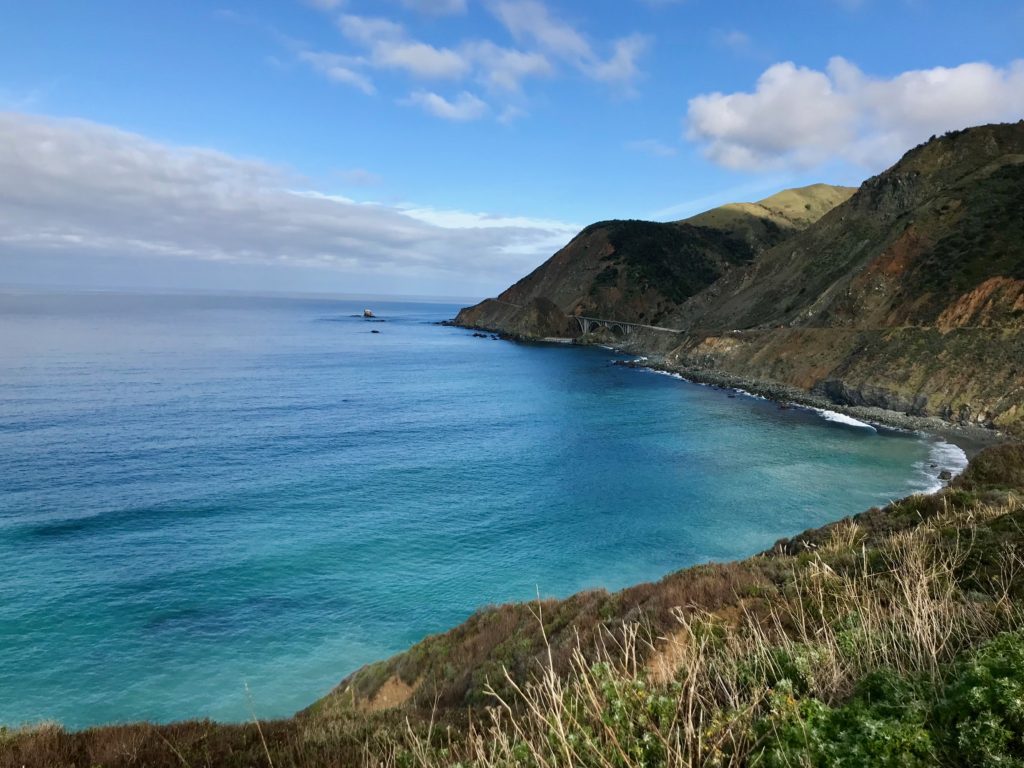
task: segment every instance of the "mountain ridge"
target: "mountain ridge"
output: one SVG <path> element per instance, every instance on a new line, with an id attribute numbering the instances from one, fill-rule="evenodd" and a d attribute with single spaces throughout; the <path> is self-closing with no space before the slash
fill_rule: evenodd
<path id="1" fill-rule="evenodd" d="M 870 178 L 855 191 L 822 185 L 784 191 L 755 204 L 731 204 L 670 224 L 621 224 L 599 244 L 593 238 L 611 223 L 592 224 L 553 257 L 498 297 L 461 311 L 453 322 L 525 338 L 563 336 L 614 344 L 632 352 L 659 355 L 670 369 L 730 375 L 798 388 L 844 406 L 868 406 L 960 424 L 1024 434 L 1024 272 L 1024 121 L 954 131 L 911 149 L 891 168 Z M 583 339 L 571 315 L 595 316 L 681 330 L 680 334 L 637 333 L 618 339 L 604 329 Z M 803 220 L 792 217 L 802 198 L 819 193 Z M 660 227 L 686 227 L 668 238 Z"/>
<path id="2" fill-rule="evenodd" d="M 676 307 L 709 286 L 732 268 L 752 262 L 759 254 L 809 225 L 837 202 L 848 198 L 853 189 L 820 184 L 784 191 L 756 203 L 732 203 L 679 221 L 605 220 L 587 226 L 552 257 L 497 296 L 460 312 L 454 323 L 526 337 L 572 337 L 576 324 L 566 316 L 572 314 L 605 317 L 656 326 Z"/>

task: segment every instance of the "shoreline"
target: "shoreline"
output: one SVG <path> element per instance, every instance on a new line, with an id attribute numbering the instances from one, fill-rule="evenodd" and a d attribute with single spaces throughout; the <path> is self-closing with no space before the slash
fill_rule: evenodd
<path id="1" fill-rule="evenodd" d="M 670 374 L 690 383 L 749 394 L 783 405 L 807 408 L 815 411 L 841 414 L 868 425 L 897 431 L 921 433 L 940 438 L 960 448 L 969 460 L 986 447 L 1012 441 L 1010 437 L 1001 432 L 984 427 L 964 426 L 933 416 L 916 416 L 872 406 L 853 406 L 837 403 L 826 397 L 780 383 L 761 381 L 714 370 L 672 367 L 654 358 L 640 356 L 632 360 L 614 362 L 619 366 Z M 629 354 L 626 350 L 614 349 L 618 353 Z"/>
<path id="2" fill-rule="evenodd" d="M 454 318 L 437 324 L 447 326 L 496 334 L 501 340 L 525 343 L 548 344 L 600 347 L 619 354 L 634 356 L 633 360 L 619 361 L 614 364 L 675 375 L 690 383 L 743 392 L 784 405 L 792 405 L 842 414 L 871 425 L 901 431 L 922 433 L 940 438 L 960 448 L 969 460 L 986 447 L 1016 441 L 1012 436 L 987 427 L 957 424 L 935 416 L 917 416 L 873 406 L 856 406 L 838 403 L 825 396 L 782 383 L 754 379 L 713 369 L 668 366 L 660 354 L 647 354 L 641 350 L 594 342 L 582 342 L 577 338 L 540 338 L 521 336 L 492 328 L 459 324 Z"/>
<path id="3" fill-rule="evenodd" d="M 934 416 L 917 416 L 873 406 L 853 406 L 834 402 L 829 398 L 789 385 L 745 377 L 718 370 L 668 365 L 661 354 L 645 354 L 635 347 L 627 348 L 613 344 L 567 337 L 528 337 L 486 327 L 463 325 L 451 318 L 438 324 L 495 335 L 502 340 L 530 344 L 594 347 L 632 358 L 613 360 L 610 364 L 671 376 L 687 383 L 775 403 L 781 408 L 794 408 L 812 412 L 827 421 L 844 423 L 852 427 L 869 429 L 876 432 L 893 432 L 935 439 L 928 469 L 935 471 L 930 475 L 924 472 L 931 484 L 914 494 L 929 495 L 942 491 L 966 468 L 971 459 L 985 448 L 1014 441 L 1013 437 L 987 427 L 957 424 Z"/>
<path id="4" fill-rule="evenodd" d="M 846 407 L 833 403 L 826 398 L 805 393 L 801 396 L 793 394 L 801 391 L 786 386 L 754 381 L 716 371 L 676 369 L 654 355 L 626 360 L 615 360 L 613 365 L 672 376 L 689 383 L 764 399 L 771 402 L 819 411 L 843 413 L 888 430 L 922 433 L 938 437 L 960 448 L 969 460 L 986 447 L 1005 442 L 1012 442 L 1012 438 L 984 428 L 959 428 L 934 417 L 916 417 L 876 408 Z M 625 356 L 637 354 L 608 344 L 580 343 L 574 339 L 540 339 L 518 338 L 499 333 L 501 340 L 524 342 L 530 344 L 550 344 L 595 347 Z M 931 496 L 942 491 L 949 484 L 933 476 L 937 485 L 926 490 L 916 491 L 909 495 Z M 793 533 L 791 538 L 840 522 L 838 519 Z M 935 469 L 952 469 L 955 478 L 966 466 L 940 465 Z M 757 551 L 745 556 L 722 562 L 737 563 L 759 556 Z M 82 731 L 115 725 L 106 723 L 73 730 Z M 240 725 L 249 721 L 216 721 L 224 725 Z M 466 622 L 461 622 L 437 634 L 444 634 Z M 188 720 L 172 720 L 162 725 L 172 725 Z M 944 423 L 950 431 L 946 435 L 941 427 Z M 677 570 L 701 567 L 700 563 Z M 566 600 L 579 593 L 573 593 L 561 599 Z M 671 571 L 660 578 L 666 578 L 676 571 Z M 632 584 L 615 593 L 636 586 Z M 453 326 L 468 330 L 466 326 Z"/>
<path id="5" fill-rule="evenodd" d="M 789 401 L 776 400 L 740 387 L 721 386 L 689 379 L 677 372 L 668 369 L 648 366 L 637 360 L 624 361 L 613 361 L 611 365 L 667 376 L 695 386 L 708 387 L 727 394 L 731 399 L 738 396 L 776 404 L 780 409 L 801 411 L 818 417 L 825 421 L 842 424 L 850 428 L 867 430 L 877 435 L 890 436 L 895 434 L 931 440 L 930 473 L 922 466 L 921 471 L 924 477 L 932 483 L 927 487 L 910 494 L 930 495 L 938 492 L 949 486 L 952 480 L 965 470 L 971 458 L 966 449 L 946 436 L 930 431 L 893 426 L 876 420 L 860 420 L 831 407 L 820 407 Z M 974 455 L 985 447 L 972 443 Z"/>

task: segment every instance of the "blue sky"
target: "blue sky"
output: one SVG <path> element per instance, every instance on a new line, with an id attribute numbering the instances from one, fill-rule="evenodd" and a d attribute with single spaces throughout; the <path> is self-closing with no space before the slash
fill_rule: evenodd
<path id="1" fill-rule="evenodd" d="M 928 0 L 795 0 L 768 5 L 704 0 L 621 0 L 615 3 L 556 0 L 270 0 L 243 2 L 0 1 L 0 175 L 0 283 L 491 295 L 541 261 L 583 224 L 610 217 L 678 218 L 727 201 L 757 199 L 781 188 L 820 181 L 854 184 L 894 162 L 904 150 L 933 133 L 969 124 L 1024 117 L 1024 1 L 961 3 Z"/>

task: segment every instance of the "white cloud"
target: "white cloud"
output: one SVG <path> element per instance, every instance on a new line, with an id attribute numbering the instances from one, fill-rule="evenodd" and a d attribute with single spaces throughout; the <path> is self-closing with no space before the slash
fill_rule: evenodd
<path id="1" fill-rule="evenodd" d="M 374 46 L 373 58 L 376 65 L 383 68 L 402 69 L 417 77 L 432 79 L 460 78 L 469 72 L 470 63 L 459 53 L 450 49 L 438 48 L 422 42 L 383 42 Z"/>
<path id="2" fill-rule="evenodd" d="M 595 58 L 589 42 L 569 24 L 554 17 L 543 3 L 538 0 L 499 0 L 491 6 L 496 16 L 514 37 L 521 41 L 531 41 L 561 57 L 589 61 Z"/>
<path id="3" fill-rule="evenodd" d="M 334 20 L 342 34 L 358 51 L 358 56 L 308 50 L 298 55 L 300 59 L 331 79 L 373 94 L 375 87 L 367 70 L 402 70 L 416 79 L 463 81 L 471 78 L 486 88 L 492 101 L 496 102 L 495 118 L 503 122 L 525 113 L 522 107 L 523 82 L 527 79 L 553 76 L 556 69 L 554 62 L 565 62 L 590 78 L 613 86 L 622 94 L 631 95 L 640 73 L 637 61 L 650 45 L 650 38 L 635 33 L 610 42 L 608 56 L 601 57 L 586 38 L 567 23 L 555 17 L 540 0 L 492 0 L 491 10 L 524 49 L 503 47 L 488 39 L 468 39 L 453 47 L 439 47 L 410 36 L 405 26 L 391 19 L 343 13 Z M 454 103 L 428 90 L 416 91 L 412 99 L 433 114 L 450 119 L 475 119 L 488 110 L 478 97 L 463 93 Z M 466 0 L 400 0 L 407 7 L 434 14 L 461 12 L 466 9 Z"/>
<path id="4" fill-rule="evenodd" d="M 479 79 L 490 87 L 506 91 L 519 92 L 522 80 L 528 77 L 538 77 L 552 75 L 553 69 L 547 58 L 539 52 L 527 52 L 501 47 L 489 41 L 474 41 L 463 46 L 464 54 L 479 65 Z"/>
<path id="5" fill-rule="evenodd" d="M 635 61 L 649 47 L 649 38 L 636 33 L 612 42 L 612 55 L 605 60 L 600 57 L 587 38 L 570 24 L 552 14 L 546 5 L 539 0 L 494 0 L 490 6 L 494 14 L 516 40 L 532 43 L 551 56 L 565 61 L 589 77 L 600 81 L 628 87 L 640 72 Z"/>
<path id="6" fill-rule="evenodd" d="M 640 73 L 636 60 L 649 48 L 650 40 L 646 35 L 634 34 L 617 40 L 613 44 L 613 54 L 609 59 L 595 63 L 591 69 L 592 76 L 596 79 L 606 83 L 619 84 L 627 86 L 635 81 Z"/>
<path id="7" fill-rule="evenodd" d="M 675 156 L 678 152 L 677 148 L 655 139 L 645 139 L 627 142 L 626 146 L 629 150 L 646 154 L 656 157 L 668 157 Z"/>
<path id="8" fill-rule="evenodd" d="M 416 91 L 408 97 L 407 102 L 421 107 L 434 116 L 449 120 L 462 122 L 475 120 L 481 118 L 487 114 L 489 110 L 488 105 L 476 96 L 468 92 L 462 92 L 454 100 L 450 100 L 436 93 L 427 91 Z"/>
<path id="9" fill-rule="evenodd" d="M 350 85 L 372 96 L 376 91 L 374 84 L 366 75 L 353 68 L 360 65 L 360 61 L 356 58 L 343 56 L 331 53 L 311 51 L 301 51 L 299 55 L 300 60 L 304 61 L 333 81 Z"/>
<path id="10" fill-rule="evenodd" d="M 539 225 L 570 235 L 575 234 L 575 228 L 566 228 L 565 224 L 556 220 L 503 216 L 486 213 L 439 209 L 409 204 L 397 206 L 406 215 L 416 219 L 439 227 L 468 229 L 481 228 L 532 227 Z"/>
<path id="11" fill-rule="evenodd" d="M 721 45 L 737 53 L 745 53 L 750 51 L 752 47 L 752 39 L 749 34 L 741 30 L 735 29 L 715 32 L 714 40 Z"/>
<path id="12" fill-rule="evenodd" d="M 409 39 L 401 25 L 387 19 L 344 15 L 338 21 L 340 29 L 346 37 L 368 49 L 371 63 L 376 67 L 386 69 L 401 69 L 416 77 L 428 79 L 457 79 L 467 74 L 471 67 L 470 62 L 460 53 L 448 48 L 438 48 L 423 42 Z"/>
<path id="13" fill-rule="evenodd" d="M 687 137 L 704 145 L 707 155 L 718 164 L 735 169 L 806 168 L 837 158 L 875 170 L 896 160 L 907 149 L 935 134 L 980 123 L 1019 119 L 1024 110 L 1024 60 L 1019 60 L 1002 69 L 986 63 L 968 63 L 956 67 L 909 71 L 888 79 L 870 77 L 844 58 L 835 57 L 823 72 L 786 62 L 773 65 L 761 75 L 753 92 L 703 94 L 689 100 Z"/>
<path id="14" fill-rule="evenodd" d="M 538 52 L 527 52 L 502 47 L 488 40 L 477 40 L 464 43 L 457 49 L 436 47 L 408 36 L 403 26 L 388 19 L 349 15 L 342 15 L 338 21 L 339 28 L 348 39 L 366 49 L 369 57 L 348 57 L 335 55 L 336 59 L 381 69 L 401 69 L 416 77 L 427 79 L 462 79 L 476 69 L 477 79 L 491 88 L 508 91 L 519 91 L 524 77 L 551 75 L 553 69 L 546 57 Z"/>
<path id="15" fill-rule="evenodd" d="M 342 32 L 347 38 L 370 47 L 382 41 L 399 41 L 405 39 L 405 31 L 402 25 L 387 19 L 376 17 L 368 17 L 349 14 L 344 14 L 338 20 L 338 25 Z"/>
<path id="16" fill-rule="evenodd" d="M 352 168 L 341 171 L 337 174 L 343 181 L 353 186 L 373 186 L 380 185 L 384 180 L 377 174 L 362 168 Z"/>
<path id="17" fill-rule="evenodd" d="M 497 117 L 497 122 L 507 125 L 512 123 L 519 119 L 526 117 L 528 114 L 523 108 L 513 105 L 508 105 L 502 109 L 501 113 Z"/>
<path id="18" fill-rule="evenodd" d="M 465 13 L 467 6 L 466 0 L 401 0 L 403 5 L 408 8 L 423 13 L 434 15 L 447 15 Z"/>
<path id="19" fill-rule="evenodd" d="M 454 293 L 470 285 L 498 289 L 537 264 L 578 230 L 574 226 L 554 221 L 489 216 L 361 203 L 316 192 L 297 192 L 305 183 L 277 167 L 204 149 L 173 147 L 95 123 L 0 112 L 0 267 L 9 272 L 18 261 L 37 255 L 58 256 L 86 271 L 91 259 L 130 258 L 135 263 L 159 259 L 213 261 L 243 265 L 278 265 L 335 270 L 354 286 L 380 280 L 419 280 L 436 291 L 447 286 Z"/>

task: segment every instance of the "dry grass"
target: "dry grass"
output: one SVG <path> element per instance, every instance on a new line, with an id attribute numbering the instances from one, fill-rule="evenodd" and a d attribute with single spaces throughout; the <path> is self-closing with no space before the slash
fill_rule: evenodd
<path id="1" fill-rule="evenodd" d="M 867 675 L 883 669 L 939 686 L 951 661 L 1000 631 L 1024 626 L 1015 602 L 1024 596 L 1024 505 L 1016 477 L 1022 449 L 1005 445 L 978 455 L 963 480 L 938 495 L 910 498 L 780 543 L 770 553 L 740 562 L 699 566 L 614 594 L 587 591 L 565 600 L 501 606 L 481 611 L 464 624 L 350 678 L 335 694 L 296 718 L 229 725 L 196 721 L 157 726 L 142 723 L 69 732 L 52 723 L 0 731 L 0 767 L 127 766 L 175 767 L 270 766 L 277 768 L 366 765 L 387 768 L 548 766 L 729 766 L 750 764 L 765 749 L 766 729 L 781 694 L 838 705 Z M 358 698 L 371 699 L 391 679 L 416 689 L 400 708 L 368 713 L 350 704 Z"/>
<path id="2" fill-rule="evenodd" d="M 1021 586 L 1022 560 L 1017 550 L 1005 548 L 999 554 L 999 569 L 983 596 L 963 590 L 964 569 L 976 545 L 971 534 L 978 519 L 993 521 L 1016 509 L 1016 505 L 957 515 L 951 512 L 913 530 L 895 534 L 875 553 L 863 548 L 852 564 L 839 568 L 819 554 L 794 566 L 788 593 L 767 612 L 743 612 L 734 623 L 708 612 L 676 610 L 677 627 L 659 648 L 660 676 L 641 660 L 651 651 L 642 628 L 634 623 L 606 636 L 594 654 L 575 648 L 569 674 L 560 674 L 550 657 L 526 686 L 505 677 L 515 696 L 507 699 L 491 687 L 494 703 L 483 722 L 473 725 L 464 741 L 439 748 L 428 739 L 414 738 L 404 746 L 420 768 L 458 765 L 491 768 L 519 765 L 553 768 L 560 766 L 746 766 L 757 756 L 761 741 L 753 724 L 765 711 L 773 689 L 784 684 L 825 703 L 841 702 L 864 677 L 881 669 L 938 683 L 956 655 L 1001 631 L 1023 625 L 1011 595 Z M 858 543 L 856 524 L 839 527 L 831 551 L 834 555 Z M 535 620 L 544 627 L 543 606 L 538 607 Z"/>

